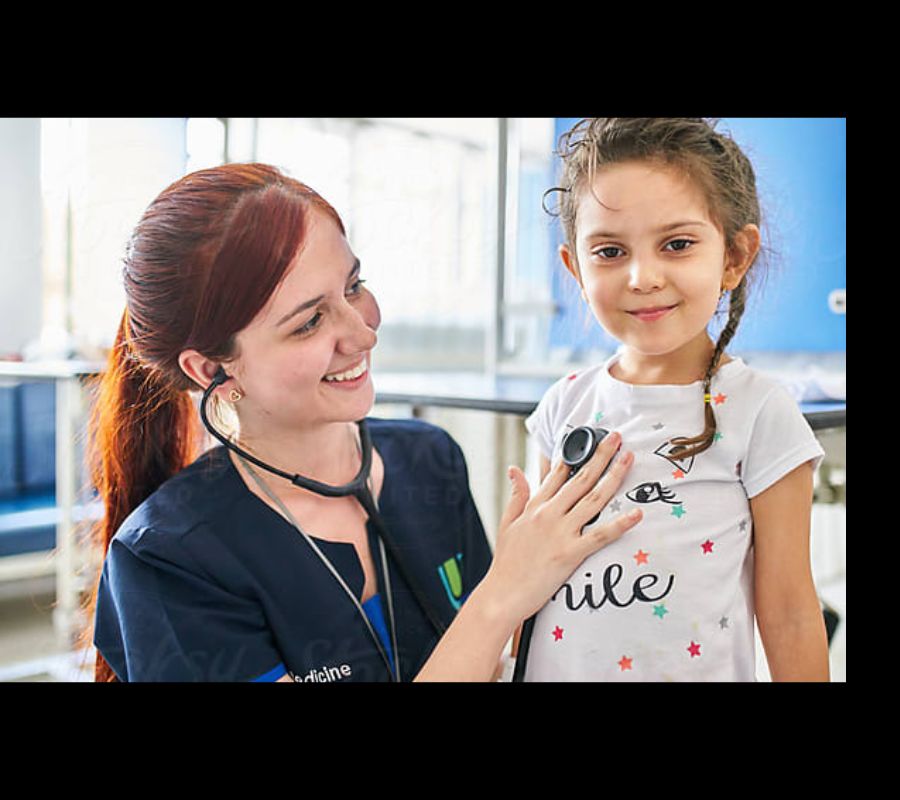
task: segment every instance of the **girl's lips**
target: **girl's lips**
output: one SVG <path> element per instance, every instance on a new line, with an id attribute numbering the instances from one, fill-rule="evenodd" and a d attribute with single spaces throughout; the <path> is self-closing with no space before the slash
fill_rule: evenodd
<path id="1" fill-rule="evenodd" d="M 676 307 L 675 305 L 672 306 L 662 307 L 626 312 L 643 321 L 651 322 L 659 319 L 668 313 Z"/>

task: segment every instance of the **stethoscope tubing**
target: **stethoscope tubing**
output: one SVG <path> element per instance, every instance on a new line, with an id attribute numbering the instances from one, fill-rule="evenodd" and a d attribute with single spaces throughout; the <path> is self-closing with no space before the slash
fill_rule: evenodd
<path id="1" fill-rule="evenodd" d="M 389 554 L 426 617 L 439 636 L 443 635 L 447 627 L 405 567 L 392 536 L 388 532 L 368 485 L 368 481 L 372 460 L 372 445 L 365 419 L 357 421 L 360 437 L 361 467 L 353 480 L 341 486 L 326 484 L 298 474 L 290 474 L 264 462 L 241 449 L 216 430 L 207 417 L 206 404 L 212 391 L 229 377 L 220 366 L 215 376 L 205 391 L 200 404 L 200 417 L 208 431 L 224 445 L 243 459 L 285 479 L 297 486 L 327 497 L 353 496 L 363 508 L 374 526 L 382 557 L 382 569 L 386 585 L 388 613 L 395 658 L 396 672 L 390 668 L 390 662 L 381 642 L 359 602 L 334 566 L 296 522 L 277 497 L 273 495 L 253 470 L 248 470 L 264 490 L 281 508 L 347 593 L 364 620 L 393 680 L 399 680 L 399 651 L 397 647 L 396 628 L 389 572 L 384 550 Z"/>

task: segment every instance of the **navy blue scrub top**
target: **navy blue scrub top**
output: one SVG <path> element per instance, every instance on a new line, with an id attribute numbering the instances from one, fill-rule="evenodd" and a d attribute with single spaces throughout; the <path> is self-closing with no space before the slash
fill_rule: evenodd
<path id="1" fill-rule="evenodd" d="M 357 608 L 297 530 L 248 488 L 220 444 L 165 482 L 123 522 L 109 545 L 98 589 L 94 643 L 121 681 L 274 681 L 287 674 L 296 682 L 388 681 L 389 673 Z M 384 460 L 384 481 L 378 501 L 384 523 L 395 540 L 406 569 L 413 575 L 447 626 L 490 566 L 491 551 L 469 488 L 466 464 L 459 446 L 443 429 L 417 420 L 384 420 L 368 419 L 373 444 Z M 402 680 L 414 679 L 439 638 L 388 554 Z M 315 540 L 360 601 L 365 576 L 353 544 Z M 384 579 L 374 526 L 368 523 L 369 545 L 378 576 L 378 594 L 364 606 L 383 642 L 387 636 Z M 387 648 L 392 661 L 398 656 Z"/>

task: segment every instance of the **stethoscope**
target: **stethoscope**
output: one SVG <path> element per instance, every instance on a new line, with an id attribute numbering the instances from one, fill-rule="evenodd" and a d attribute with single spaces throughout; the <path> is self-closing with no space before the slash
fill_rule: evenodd
<path id="1" fill-rule="evenodd" d="M 567 480 L 571 479 L 592 457 L 597 447 L 609 433 L 607 429 L 589 426 L 579 426 L 566 433 L 562 441 L 561 450 L 561 458 L 568 468 Z M 536 614 L 524 621 L 520 635 L 518 650 L 513 674 L 512 682 L 524 682 L 528 655 L 536 618 Z M 590 526 L 600 517 L 600 511 L 585 524 Z M 610 467 L 611 461 L 601 474 L 601 478 Z"/>
<path id="2" fill-rule="evenodd" d="M 210 384 L 204 392 L 199 409 L 202 422 L 212 435 L 241 458 L 242 462 L 261 489 L 275 502 L 330 572 L 353 603 L 364 622 L 393 681 L 401 681 L 399 651 L 397 646 L 395 618 L 386 550 L 396 565 L 430 623 L 440 638 L 447 627 L 435 611 L 433 606 L 403 565 L 394 542 L 381 517 L 370 487 L 370 472 L 372 460 L 372 443 L 365 419 L 357 421 L 361 462 L 359 471 L 353 480 L 341 486 L 333 486 L 296 474 L 291 475 L 258 459 L 235 445 L 213 427 L 206 414 L 206 404 L 213 390 L 230 378 L 220 366 Z M 248 461 L 270 472 L 288 480 L 295 485 L 326 497 L 354 496 L 360 504 L 376 529 L 387 598 L 387 607 L 394 658 L 394 669 L 380 638 L 375 631 L 359 600 L 327 557 L 301 527 L 281 501 L 250 466 Z"/>

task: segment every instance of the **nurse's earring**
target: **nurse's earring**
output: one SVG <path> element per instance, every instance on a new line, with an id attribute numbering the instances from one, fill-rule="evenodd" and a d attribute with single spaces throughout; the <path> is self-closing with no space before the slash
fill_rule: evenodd
<path id="1" fill-rule="evenodd" d="M 235 389 L 231 389 L 229 393 L 228 398 L 232 403 L 236 403 L 241 400 L 243 396 L 241 392 Z"/>

